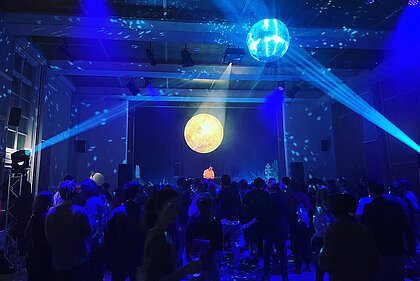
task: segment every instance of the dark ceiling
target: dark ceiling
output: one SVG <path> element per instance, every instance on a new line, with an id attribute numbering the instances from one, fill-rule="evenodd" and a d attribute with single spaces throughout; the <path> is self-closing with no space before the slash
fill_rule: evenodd
<path id="1" fill-rule="evenodd" d="M 254 22 L 264 17 L 275 17 L 284 21 L 288 26 L 308 28 L 334 28 L 339 30 L 344 28 L 372 30 L 392 30 L 408 0 L 376 0 L 371 4 L 365 4 L 366 0 L 290 0 L 284 1 L 262 0 L 212 0 L 113 0 L 107 2 L 109 15 L 130 18 L 191 22 L 231 22 L 235 23 Z M 48 36 L 31 36 L 30 40 L 37 44 L 49 60 L 67 60 L 68 56 L 58 49 L 65 42 L 77 61 L 148 63 L 145 51 L 151 45 L 144 41 L 67 38 Z M 358 49 L 336 48 L 306 48 L 306 51 L 327 68 L 332 68 L 333 73 L 340 69 L 340 76 L 347 70 L 354 76 L 367 69 L 372 69 L 382 61 L 385 53 L 383 49 Z M 17 0 L 11 1 L 7 0 L 3 8 L 7 12 L 53 14 L 54 15 L 88 15 L 92 14 L 86 3 L 94 3 L 100 0 Z M 220 65 L 227 45 L 187 43 L 196 65 Z M 184 44 L 177 42 L 153 42 L 152 47 L 154 55 L 158 63 L 180 65 L 181 61 L 180 51 L 184 48 Z M 78 87 L 122 87 L 126 83 L 119 77 L 85 76 L 67 76 Z M 152 79 L 152 86 L 157 87 L 207 89 L 215 87 L 213 81 L 190 81 L 186 79 L 157 79 Z M 277 81 L 230 81 L 228 89 L 257 90 L 267 90 L 276 87 Z M 262 65 L 246 53 L 241 65 L 256 66 Z M 300 88 L 315 91 L 308 83 L 300 82 Z M 273 67 L 282 68 L 281 61 Z M 138 81 L 137 84 L 141 87 L 143 81 Z"/>
<path id="2" fill-rule="evenodd" d="M 355 29 L 392 30 L 396 23 L 408 0 L 375 0 L 370 4 L 366 4 L 367 0 L 313 0 L 309 1 L 299 0 L 278 1 L 268 0 L 255 1 L 251 0 L 151 0 L 107 0 L 110 15 L 122 17 L 137 17 L 147 19 L 159 19 L 189 21 L 244 22 L 253 22 L 264 17 L 276 17 L 284 21 L 287 25 L 299 27 L 332 27 L 339 28 L 346 26 Z M 6 0 L 4 10 L 14 12 L 28 12 L 58 14 L 75 15 L 89 14 L 86 2 L 99 3 L 99 0 L 36 0 L 16 0 L 12 1 Z"/>

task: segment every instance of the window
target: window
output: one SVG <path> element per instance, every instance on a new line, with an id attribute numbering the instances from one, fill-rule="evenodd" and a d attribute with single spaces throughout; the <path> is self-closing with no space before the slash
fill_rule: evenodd
<path id="1" fill-rule="evenodd" d="M 19 127 L 7 127 L 7 133 L 6 146 L 10 151 L 33 147 L 34 143 L 32 129 L 34 126 L 34 120 L 36 120 L 36 114 L 35 112 L 36 106 L 33 102 L 38 102 L 35 96 L 34 97 L 36 86 L 39 85 L 39 77 L 40 67 L 39 63 L 17 44 L 16 47 L 14 59 L 14 63 L 12 87 L 12 92 L 9 101 L 9 106 L 21 107 L 22 111 Z"/>

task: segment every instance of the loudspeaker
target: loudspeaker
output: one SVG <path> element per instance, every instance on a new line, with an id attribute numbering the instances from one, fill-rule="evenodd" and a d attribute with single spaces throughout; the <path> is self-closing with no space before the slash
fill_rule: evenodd
<path id="1" fill-rule="evenodd" d="M 76 140 L 76 144 L 75 146 L 76 148 L 76 152 L 81 153 L 85 153 L 86 151 L 86 141 L 84 140 Z"/>
<path id="2" fill-rule="evenodd" d="M 183 176 L 183 168 L 181 163 L 175 163 L 173 164 L 174 170 L 174 176 L 177 177 Z"/>
<path id="3" fill-rule="evenodd" d="M 305 177 L 304 176 L 304 169 L 303 162 L 291 162 L 290 164 L 291 178 L 299 182 L 304 182 Z"/>
<path id="4" fill-rule="evenodd" d="M 329 151 L 330 147 L 330 141 L 328 140 L 321 140 L 321 151 Z"/>
<path id="5" fill-rule="evenodd" d="M 8 126 L 12 126 L 17 127 L 19 126 L 21 117 L 21 113 L 22 109 L 18 107 L 10 107 L 9 115 L 8 120 Z"/>
<path id="6" fill-rule="evenodd" d="M 119 164 L 118 167 L 118 187 L 122 188 L 127 183 L 133 180 L 133 165 L 129 164 Z"/>

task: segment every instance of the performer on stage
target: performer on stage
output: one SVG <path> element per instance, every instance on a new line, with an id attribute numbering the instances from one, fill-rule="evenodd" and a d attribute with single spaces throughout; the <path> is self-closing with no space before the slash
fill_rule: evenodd
<path id="1" fill-rule="evenodd" d="M 208 169 L 204 170 L 203 174 L 203 178 L 206 179 L 214 179 L 215 175 L 214 174 L 213 167 L 210 165 Z"/>

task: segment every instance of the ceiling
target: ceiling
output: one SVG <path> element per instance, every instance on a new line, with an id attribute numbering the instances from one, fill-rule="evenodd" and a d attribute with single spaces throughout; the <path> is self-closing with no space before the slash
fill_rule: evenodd
<path id="1" fill-rule="evenodd" d="M 218 81 L 227 65 L 223 63 L 223 54 L 228 45 L 246 48 L 244 36 L 252 23 L 266 16 L 276 17 L 284 21 L 291 32 L 292 39 L 291 44 L 298 46 L 344 81 L 353 79 L 367 69 L 372 69 L 383 61 L 386 51 L 386 42 L 390 32 L 394 28 L 407 1 L 399 0 L 390 1 L 376 0 L 370 5 L 358 0 L 313 0 L 309 1 L 237 0 L 226 1 L 174 0 L 109 0 L 102 12 L 107 14 L 103 22 L 88 21 L 100 10 L 97 6 L 90 8 L 91 3 L 99 4 L 99 0 L 61 0 L 58 6 L 56 0 L 15 0 L 4 3 L 7 26 L 14 34 L 26 36 L 40 48 L 49 61 L 51 67 L 58 69 L 78 88 L 89 89 L 110 88 L 119 93 L 118 88 L 123 88 L 131 80 L 140 88 L 144 88 L 149 80 L 154 88 L 187 89 L 222 89 L 261 92 L 261 96 L 276 88 L 280 82 L 286 81 L 286 91 L 298 85 L 300 90 L 296 98 L 318 98 L 324 95 L 297 75 L 287 70 L 285 58 L 274 64 L 265 64 L 255 61 L 247 51 L 242 63 L 232 66 L 232 78 L 225 83 Z M 180 52 L 187 46 L 195 63 L 195 67 L 183 68 Z M 159 65 L 151 67 L 145 51 L 150 47 Z M 69 63 L 69 54 L 60 50 L 64 45 L 75 61 Z M 195 74 L 206 73 L 208 78 Z M 141 24 L 132 24 L 141 20 Z M 102 70 L 109 65 L 106 71 Z"/>

